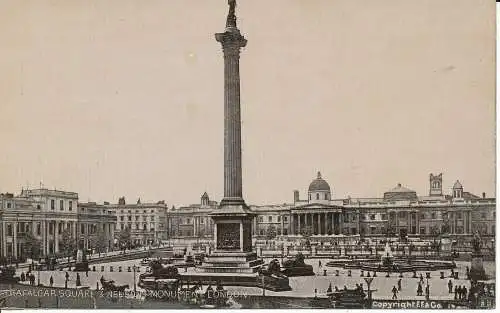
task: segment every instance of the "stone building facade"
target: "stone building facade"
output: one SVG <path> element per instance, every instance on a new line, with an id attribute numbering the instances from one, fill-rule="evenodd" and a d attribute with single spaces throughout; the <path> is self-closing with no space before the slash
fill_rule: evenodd
<path id="1" fill-rule="evenodd" d="M 301 199 L 299 191 L 294 191 L 293 203 L 288 203 L 277 205 L 249 206 L 256 215 L 253 221 L 254 236 L 262 238 L 277 235 L 359 235 L 365 237 L 401 236 L 430 238 L 440 234 L 445 234 L 458 239 L 470 239 L 476 230 L 484 237 L 492 239 L 495 235 L 495 214 L 496 198 L 487 196 L 483 193 L 481 197 L 465 191 L 461 183 L 456 180 L 449 195 L 443 192 L 443 174 L 429 174 L 429 195 L 419 196 L 417 192 L 399 184 L 386 192 L 379 198 L 347 198 L 335 199 L 333 191 L 319 172 L 316 178 L 310 183 L 305 200 Z M 194 216 L 206 218 L 209 210 L 216 208 L 216 204 L 208 206 L 190 206 L 169 212 L 171 235 L 186 237 L 194 236 Z"/>
<path id="2" fill-rule="evenodd" d="M 166 220 L 169 238 L 212 238 L 214 233 L 214 224 L 212 218 L 208 216 L 210 212 L 218 207 L 218 203 L 210 200 L 208 194 L 205 192 L 201 197 L 201 203 L 177 208 L 173 207 L 168 213 Z"/>
<path id="3" fill-rule="evenodd" d="M 23 190 L 19 195 L 5 194 L 0 195 L 0 206 L 3 211 L 0 217 L 0 256 L 9 258 L 30 257 L 26 253 L 27 241 L 34 238 L 39 245 L 41 255 L 46 256 L 64 252 L 63 243 L 65 239 L 63 235 L 66 229 L 76 246 L 80 228 L 92 226 L 97 221 L 107 229 L 113 228 L 117 218 L 112 213 L 101 211 L 92 213 L 92 218 L 87 214 L 79 213 L 78 193 L 40 188 Z M 113 249 L 109 244 L 113 233 L 107 232 L 105 237 L 108 249 Z M 83 237 L 81 242 L 85 247 L 89 247 L 87 241 Z"/>
<path id="4" fill-rule="evenodd" d="M 142 203 L 139 198 L 137 203 L 127 204 L 124 197 L 121 197 L 116 205 L 105 202 L 103 206 L 115 212 L 117 219 L 114 232 L 116 237 L 118 237 L 120 232 L 128 228 L 131 234 L 131 240 L 133 244 L 140 245 L 154 244 L 159 242 L 159 241 L 167 239 L 167 228 L 165 222 L 168 208 L 164 201 L 160 201 L 156 203 Z"/>

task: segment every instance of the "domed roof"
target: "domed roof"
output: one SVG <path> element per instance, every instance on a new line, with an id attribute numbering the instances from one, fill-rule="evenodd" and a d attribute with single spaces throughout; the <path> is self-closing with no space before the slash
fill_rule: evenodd
<path id="1" fill-rule="evenodd" d="M 414 191 L 407 188 L 403 186 L 399 183 L 398 182 L 397 186 L 387 192 L 398 193 L 413 193 Z"/>
<path id="2" fill-rule="evenodd" d="M 412 190 L 402 186 L 399 182 L 396 187 L 384 193 L 384 200 L 413 200 L 417 200 L 418 198 L 416 192 Z"/>
<path id="3" fill-rule="evenodd" d="M 326 191 L 330 192 L 331 189 L 330 188 L 329 184 L 323 179 L 322 179 L 320 171 L 319 173 L 318 171 L 317 178 L 310 183 L 308 191 L 311 192 L 322 191 Z"/>
<path id="4" fill-rule="evenodd" d="M 457 180 L 453 186 L 453 189 L 463 189 L 463 187 L 459 181 Z"/>

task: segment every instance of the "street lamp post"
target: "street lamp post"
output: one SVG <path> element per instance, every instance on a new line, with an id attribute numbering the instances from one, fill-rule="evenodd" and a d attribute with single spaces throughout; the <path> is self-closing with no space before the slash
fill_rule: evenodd
<path id="1" fill-rule="evenodd" d="M 368 295 L 368 300 L 371 307 L 371 300 L 372 298 L 370 286 L 371 286 L 371 282 L 373 281 L 373 277 L 365 277 L 364 279 L 367 284 L 368 290 L 367 289 Z"/>
<path id="2" fill-rule="evenodd" d="M 134 263 L 133 270 L 133 274 L 134 290 L 134 296 L 136 292 L 136 266 Z"/>

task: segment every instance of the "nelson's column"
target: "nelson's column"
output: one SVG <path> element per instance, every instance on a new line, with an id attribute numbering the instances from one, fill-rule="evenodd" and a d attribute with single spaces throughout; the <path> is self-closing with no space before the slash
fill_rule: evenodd
<path id="1" fill-rule="evenodd" d="M 237 27 L 235 11 L 236 5 L 236 0 L 228 0 L 229 12 L 227 17 L 225 31 L 214 36 L 222 46 L 224 57 L 224 196 L 218 208 L 213 210 L 210 215 L 214 222 L 214 237 L 216 244 L 215 250 L 208 256 L 203 264 L 196 271 L 207 280 L 217 280 L 230 285 L 238 276 L 238 284 L 256 285 L 258 272 L 263 263 L 252 250 L 252 220 L 254 216 L 245 203 L 242 193 L 241 134 L 240 93 L 240 82 L 239 65 L 240 49 L 246 46 L 247 41 Z M 266 278 L 266 288 L 277 290 L 284 290 L 289 289 L 287 277 L 281 279 L 274 279 Z M 218 273 L 217 277 L 210 277 L 210 273 Z M 219 275 L 224 272 L 228 275 Z M 248 280 L 243 283 L 244 278 Z"/>

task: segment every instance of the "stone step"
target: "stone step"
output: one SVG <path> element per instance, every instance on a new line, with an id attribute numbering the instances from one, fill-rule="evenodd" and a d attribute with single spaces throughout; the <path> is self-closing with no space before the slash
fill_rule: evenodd
<path id="1" fill-rule="evenodd" d="M 261 260 L 252 260 L 254 261 L 244 262 L 245 263 L 239 262 L 229 262 L 211 261 L 207 261 L 203 263 L 203 266 L 210 267 L 225 267 L 223 266 L 230 267 L 238 267 L 245 268 L 263 265 L 265 263 Z"/>

